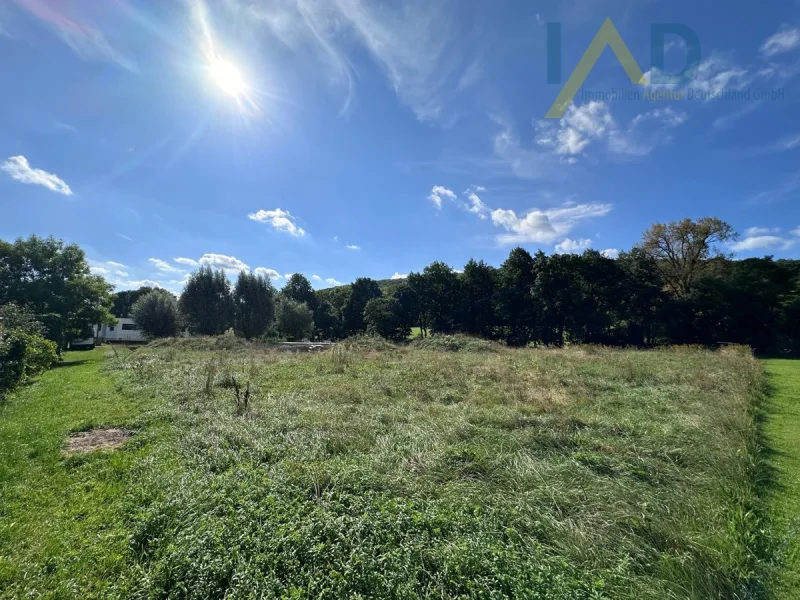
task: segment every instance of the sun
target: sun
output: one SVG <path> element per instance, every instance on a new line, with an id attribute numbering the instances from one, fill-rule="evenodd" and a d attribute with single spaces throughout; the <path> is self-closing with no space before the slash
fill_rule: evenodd
<path id="1" fill-rule="evenodd" d="M 241 97 L 247 90 L 247 86 L 241 72 L 232 63 L 220 58 L 213 58 L 210 67 L 210 72 L 213 79 L 223 92 L 235 98 Z"/>

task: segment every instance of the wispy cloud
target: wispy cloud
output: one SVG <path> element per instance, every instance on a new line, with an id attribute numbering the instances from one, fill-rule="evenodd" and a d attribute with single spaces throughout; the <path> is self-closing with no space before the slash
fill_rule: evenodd
<path id="1" fill-rule="evenodd" d="M 83 15 L 79 16 L 70 13 L 68 9 L 76 7 L 74 3 L 56 2 L 45 0 L 13 0 L 20 7 L 44 23 L 55 32 L 64 43 L 79 57 L 84 60 L 100 60 L 112 63 L 132 72 L 139 72 L 136 63 L 114 48 L 103 33 L 98 29 L 84 21 Z M 91 9 L 96 10 L 93 4 Z"/>
<path id="2" fill-rule="evenodd" d="M 783 183 L 776 187 L 761 192 L 752 197 L 748 203 L 755 205 L 762 205 L 776 203 L 784 200 L 797 198 L 800 194 L 800 173 L 795 173 Z"/>
<path id="3" fill-rule="evenodd" d="M 761 54 L 765 57 L 771 57 L 775 55 L 791 51 L 796 48 L 800 47 L 800 28 L 787 26 L 771 36 L 765 41 L 761 48 Z"/>
<path id="4" fill-rule="evenodd" d="M 295 223 L 295 219 L 289 211 L 285 211 L 280 208 L 272 210 L 259 210 L 258 212 L 249 214 L 248 217 L 251 220 L 268 224 L 278 231 L 283 232 L 295 237 L 302 237 L 306 236 L 306 231 Z"/>
<path id="5" fill-rule="evenodd" d="M 126 240 L 127 241 L 132 242 L 133 240 L 132 238 L 126 235 L 119 233 L 115 234 L 122 239 Z"/>
<path id="6" fill-rule="evenodd" d="M 185 265 L 191 267 L 195 267 L 199 266 L 199 262 L 191 258 L 181 257 L 177 257 L 172 260 L 177 264 Z"/>
<path id="7" fill-rule="evenodd" d="M 0 166 L 0 168 L 7 173 L 14 179 L 22 183 L 42 186 L 54 192 L 69 196 L 73 194 L 69 186 L 60 178 L 56 175 L 40 169 L 31 167 L 26 157 L 20 155 L 11 157 Z"/>
<path id="8" fill-rule="evenodd" d="M 155 258 L 149 258 L 148 262 L 152 263 L 155 267 L 157 269 L 163 272 L 167 272 L 178 273 L 184 272 L 183 270 L 175 267 L 171 265 L 167 262 L 163 260 Z"/>
<path id="9" fill-rule="evenodd" d="M 583 154 L 593 142 L 604 142 L 609 153 L 630 156 L 647 156 L 658 146 L 667 142 L 671 139 L 670 131 L 685 123 L 687 119 L 687 114 L 668 107 L 639 114 L 624 127 L 619 125 L 605 102 L 593 101 L 579 106 L 571 105 L 562 119 L 555 123 L 551 121 L 539 121 L 536 125 L 537 133 L 536 142 L 540 147 L 551 150 L 565 162 L 570 163 Z"/>
<path id="10" fill-rule="evenodd" d="M 800 148 L 800 134 L 793 134 L 786 137 L 784 137 L 772 143 L 756 147 L 746 152 L 748 155 L 755 156 L 760 156 L 773 154 L 777 154 L 794 150 Z"/>
<path id="11" fill-rule="evenodd" d="M 354 251 L 360 251 L 361 249 L 361 247 L 357 245 L 351 244 L 345 245 L 346 249 Z"/>
<path id="12" fill-rule="evenodd" d="M 448 199 L 455 200 L 457 197 L 453 191 L 445 187 L 437 185 L 433 187 L 428 198 L 437 208 L 441 209 L 444 199 Z"/>

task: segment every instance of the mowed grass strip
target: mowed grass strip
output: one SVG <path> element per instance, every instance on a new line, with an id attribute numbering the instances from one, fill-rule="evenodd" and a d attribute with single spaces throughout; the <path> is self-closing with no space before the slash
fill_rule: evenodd
<path id="1" fill-rule="evenodd" d="M 758 439 L 753 414 L 763 388 L 763 367 L 746 352 L 669 349 L 649 352 L 580 348 L 562 351 L 514 350 L 470 344 L 470 351 L 437 351 L 436 347 L 370 349 L 368 344 L 318 355 L 286 355 L 224 339 L 180 341 L 142 349 L 108 365 L 130 394 L 161 397 L 170 431 L 135 468 L 135 490 L 126 496 L 131 533 L 125 570 L 110 593 L 123 598 L 434 597 L 745 599 L 761 594 L 759 499 L 756 492 Z"/>
<path id="2" fill-rule="evenodd" d="M 772 396 L 765 425 L 766 440 L 772 452 L 771 463 L 775 470 L 775 479 L 770 504 L 777 531 L 781 564 L 777 572 L 774 595 L 779 600 L 795 600 L 800 594 L 800 360 L 765 360 Z"/>
<path id="3" fill-rule="evenodd" d="M 123 450 L 70 457 L 63 455 L 65 437 L 71 433 L 103 426 L 124 426 L 137 431 L 141 426 L 141 414 L 153 401 L 142 396 L 133 396 L 116 387 L 102 368 L 105 349 L 66 353 L 64 362 L 0 402 L 0 598 L 98 598 L 106 586 L 125 568 L 129 531 L 124 527 L 122 504 L 131 465 L 144 456 L 141 439 L 132 439 Z"/>

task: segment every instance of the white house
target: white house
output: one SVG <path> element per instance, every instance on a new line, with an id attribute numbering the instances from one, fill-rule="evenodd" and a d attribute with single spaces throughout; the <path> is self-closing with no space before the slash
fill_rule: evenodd
<path id="1" fill-rule="evenodd" d="M 106 342 L 147 342 L 146 338 L 138 328 L 133 319 L 125 317 L 117 317 L 117 324 L 112 326 L 106 325 L 98 325 L 96 328 L 96 337 L 99 341 Z"/>

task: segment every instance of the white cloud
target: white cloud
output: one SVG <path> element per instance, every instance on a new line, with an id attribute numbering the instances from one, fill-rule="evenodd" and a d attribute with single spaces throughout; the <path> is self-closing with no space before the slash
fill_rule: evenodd
<path id="1" fill-rule="evenodd" d="M 777 54 L 788 52 L 796 48 L 800 47 L 800 28 L 793 28 L 786 27 L 771 36 L 765 41 L 761 48 L 761 53 L 765 58 L 773 56 Z"/>
<path id="2" fill-rule="evenodd" d="M 288 280 L 295 274 L 292 273 L 288 273 L 284 275 L 284 278 Z"/>
<path id="3" fill-rule="evenodd" d="M 403 104 L 407 105 L 420 120 L 451 119 L 454 112 L 445 110 L 458 90 L 459 76 L 467 62 L 465 58 L 472 49 L 468 47 L 469 41 L 456 30 L 453 16 L 458 8 L 458 0 L 407 0 L 401 3 L 375 3 L 358 0 L 276 0 L 268 2 L 253 2 L 249 0 L 228 0 L 221 5 L 237 12 L 241 23 L 255 22 L 269 28 L 271 35 L 267 39 L 279 41 L 285 48 L 303 58 L 310 57 L 328 67 L 322 72 L 330 83 L 346 89 L 346 98 L 342 112 L 346 111 L 355 96 L 354 62 L 347 53 L 353 52 L 360 63 L 364 54 L 375 62 L 384 72 L 391 88 Z M 479 77 L 468 68 L 464 74 L 464 89 L 478 81 Z"/>
<path id="4" fill-rule="evenodd" d="M 269 279 L 273 281 L 281 279 L 281 275 L 275 270 L 263 267 L 257 267 L 254 272 L 257 275 L 262 276 Z"/>
<path id="5" fill-rule="evenodd" d="M 536 123 L 537 136 L 536 141 L 537 145 L 553 152 L 560 157 L 562 163 L 575 164 L 577 156 L 583 155 L 585 150 L 594 142 L 605 142 L 608 151 L 614 154 L 633 156 L 644 156 L 652 152 L 655 148 L 671 139 L 668 131 L 686 123 L 687 115 L 668 107 L 643 113 L 633 118 L 626 127 L 622 128 L 613 117 L 607 103 L 599 101 L 592 101 L 579 106 L 570 105 L 563 118 L 556 122 L 543 120 Z"/>
<path id="6" fill-rule="evenodd" d="M 209 266 L 213 269 L 221 269 L 230 274 L 235 274 L 243 270 L 248 272 L 251 268 L 242 261 L 232 256 L 210 253 L 206 253 L 198 261 L 200 265 Z"/>
<path id="7" fill-rule="evenodd" d="M 613 249 L 607 249 L 602 252 L 603 253 L 601 254 L 607 258 L 613 259 L 617 259 L 619 257 L 620 251 L 617 249 L 615 249 L 611 248 Z"/>
<path id="8" fill-rule="evenodd" d="M 754 156 L 760 156 L 772 154 L 777 154 L 794 150 L 800 147 L 800 134 L 793 134 L 780 139 L 775 142 L 765 145 L 756 147 L 748 151 L 747 153 Z"/>
<path id="9" fill-rule="evenodd" d="M 402 274 L 398 272 L 395 272 L 393 276 L 390 278 L 393 280 L 401 280 L 406 279 L 408 278 L 408 274 Z"/>
<path id="10" fill-rule="evenodd" d="M 797 228 L 791 231 L 791 234 L 795 236 L 799 236 L 800 238 L 800 227 L 797 227 Z"/>
<path id="11" fill-rule="evenodd" d="M 467 198 L 469 202 L 467 209 L 470 212 L 478 215 L 480 219 L 484 220 L 488 219 L 488 215 L 491 211 L 483 202 L 477 194 L 477 188 L 476 190 L 467 192 Z"/>
<path id="12" fill-rule="evenodd" d="M 173 272 L 175 273 L 184 272 L 180 269 L 174 267 L 165 261 L 160 259 L 154 258 L 149 258 L 148 262 L 152 263 L 158 270 L 165 272 Z"/>
<path id="13" fill-rule="evenodd" d="M 592 240 L 588 239 L 576 240 L 571 240 L 570 238 L 566 238 L 555 246 L 556 253 L 567 254 L 579 254 L 591 247 Z"/>
<path id="14" fill-rule="evenodd" d="M 322 282 L 323 280 L 323 278 L 316 274 L 313 274 L 311 278 L 313 281 L 318 282 Z"/>
<path id="15" fill-rule="evenodd" d="M 447 198 L 451 200 L 456 200 L 457 196 L 453 191 L 442 186 L 437 185 L 432 188 L 429 198 L 437 208 L 441 208 L 443 203 L 443 199 Z"/>
<path id="16" fill-rule="evenodd" d="M 345 285 L 341 282 L 340 282 L 333 278 L 325 278 L 325 283 L 332 286 L 338 286 Z"/>
<path id="17" fill-rule="evenodd" d="M 607 215 L 613 208 L 610 204 L 592 203 L 568 206 L 545 210 L 533 209 L 520 218 L 513 210 L 497 209 L 492 211 L 491 215 L 492 221 L 496 226 L 504 228 L 509 233 L 498 236 L 498 240 L 501 244 L 536 243 L 550 244 L 563 237 L 585 220 Z"/>
<path id="18" fill-rule="evenodd" d="M 777 233 L 781 230 L 777 228 L 749 227 L 745 231 L 745 237 L 752 237 L 770 234 Z"/>
<path id="19" fill-rule="evenodd" d="M 126 265 L 113 261 L 98 261 L 89 259 L 88 261 L 91 272 L 95 275 L 100 275 L 110 282 L 115 284 L 125 278 L 129 277 L 129 273 L 124 269 L 127 269 Z"/>
<path id="20" fill-rule="evenodd" d="M 195 260 L 189 258 L 181 257 L 173 258 L 173 262 L 191 267 L 196 267 L 200 264 Z"/>
<path id="21" fill-rule="evenodd" d="M 130 281 L 121 282 L 117 283 L 117 288 L 125 290 L 130 289 L 137 289 L 142 287 L 146 287 L 166 289 L 165 285 L 157 281 L 146 279 L 142 280 Z"/>
<path id="22" fill-rule="evenodd" d="M 130 237 L 119 233 L 115 234 L 122 239 L 126 240 L 127 241 L 131 242 L 134 240 Z"/>
<path id="23" fill-rule="evenodd" d="M 788 240 L 778 236 L 770 235 L 763 235 L 759 236 L 754 236 L 746 237 L 740 241 L 731 244 L 731 249 L 737 252 L 743 252 L 759 250 L 774 249 L 786 250 L 794 246 L 797 240 Z"/>
<path id="24" fill-rule="evenodd" d="M 346 245 L 346 249 L 356 251 L 360 251 L 361 249 L 359 246 L 351 244 L 347 244 L 349 245 Z"/>
<path id="25" fill-rule="evenodd" d="M 26 157 L 20 155 L 11 157 L 0 166 L 0 169 L 6 172 L 14 179 L 22 183 L 27 184 L 40 185 L 54 192 L 69 196 L 73 194 L 70 188 L 64 181 L 54 174 L 47 172 L 43 170 L 31 167 Z"/>
<path id="26" fill-rule="evenodd" d="M 248 215 L 249 219 L 255 221 L 269 224 L 278 231 L 286 233 L 295 237 L 302 237 L 306 235 L 306 231 L 302 228 L 296 225 L 295 219 L 289 211 L 285 211 L 277 207 L 276 209 L 267 211 L 263 210 Z"/>

